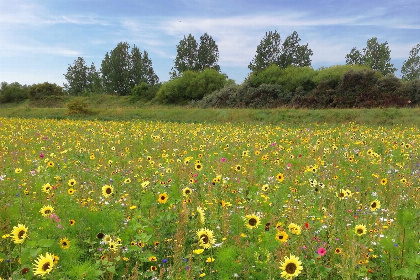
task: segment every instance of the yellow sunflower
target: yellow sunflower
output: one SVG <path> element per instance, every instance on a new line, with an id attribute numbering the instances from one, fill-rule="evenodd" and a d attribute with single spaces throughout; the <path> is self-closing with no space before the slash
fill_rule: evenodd
<path id="1" fill-rule="evenodd" d="M 49 206 L 43 206 L 40 210 L 39 212 L 43 215 L 41 216 L 48 217 L 54 212 L 54 208 L 52 206 L 48 205 Z"/>
<path id="2" fill-rule="evenodd" d="M 203 228 L 197 231 L 197 235 L 199 240 L 199 246 L 203 247 L 204 249 L 208 249 L 212 247 L 215 243 L 216 241 L 214 237 L 213 231 L 206 228 Z"/>
<path id="3" fill-rule="evenodd" d="M 386 178 L 382 178 L 380 183 L 382 184 L 380 185 L 386 185 L 388 181 Z"/>
<path id="4" fill-rule="evenodd" d="M 260 223 L 260 217 L 254 214 L 249 214 L 244 217 L 246 227 L 248 227 L 250 229 L 254 229 L 258 227 Z"/>
<path id="5" fill-rule="evenodd" d="M 283 243 L 287 242 L 288 238 L 288 234 L 284 231 L 278 231 L 276 234 L 276 235 L 275 239 L 280 242 Z"/>
<path id="6" fill-rule="evenodd" d="M 291 223 L 291 225 L 290 223 L 288 227 L 289 229 L 289 230 L 292 234 L 299 235 L 301 234 L 301 228 L 300 226 L 293 223 Z"/>
<path id="7" fill-rule="evenodd" d="M 59 243 L 61 248 L 65 250 L 68 249 L 69 249 L 70 245 L 70 241 L 66 238 L 61 238 L 63 239 L 60 239 Z"/>
<path id="8" fill-rule="evenodd" d="M 69 195 L 73 195 L 75 191 L 73 188 L 69 188 L 71 189 L 67 189 L 69 190 L 67 191 Z"/>
<path id="9" fill-rule="evenodd" d="M 104 197 L 108 197 L 112 195 L 113 193 L 113 187 L 112 187 L 108 185 L 104 185 L 102 188 L 102 193 Z"/>
<path id="10" fill-rule="evenodd" d="M 197 208 L 197 213 L 198 211 L 200 221 L 203 226 L 205 222 L 205 212 L 203 208 L 199 206 Z"/>
<path id="11" fill-rule="evenodd" d="M 12 231 L 10 235 L 11 235 L 15 244 L 22 244 L 27 237 L 27 234 L 28 228 L 21 224 L 18 224 L 18 226 L 14 226 Z"/>
<path id="12" fill-rule="evenodd" d="M 298 259 L 300 258 L 293 255 L 290 255 L 290 257 L 285 257 L 285 258 L 284 262 L 280 262 L 282 271 L 281 276 L 287 279 L 291 279 L 299 275 L 303 269 L 302 262 Z"/>
<path id="13" fill-rule="evenodd" d="M 158 198 L 158 202 L 162 204 L 165 204 L 166 203 L 168 199 L 168 195 L 165 193 L 161 194 L 159 194 Z"/>
<path id="14" fill-rule="evenodd" d="M 279 182 L 283 182 L 284 178 L 284 175 L 282 173 L 278 173 L 276 176 L 276 178 Z"/>
<path id="15" fill-rule="evenodd" d="M 75 220 L 74 219 L 70 219 L 72 220 L 69 220 L 70 225 L 73 226 L 75 224 Z"/>
<path id="16" fill-rule="evenodd" d="M 48 167 L 54 167 L 54 163 L 51 161 L 48 162 Z"/>
<path id="17" fill-rule="evenodd" d="M 201 163 L 199 162 L 197 163 L 195 163 L 195 169 L 198 171 L 200 171 L 202 168 L 203 167 Z"/>
<path id="18" fill-rule="evenodd" d="M 370 209 L 371 211 L 375 211 L 381 207 L 380 201 L 376 200 L 375 200 L 371 202 L 370 205 Z"/>
<path id="19" fill-rule="evenodd" d="M 359 236 L 366 234 L 367 230 L 365 225 L 361 224 L 357 225 L 355 227 L 355 233 Z"/>
<path id="20" fill-rule="evenodd" d="M 52 187 L 48 182 L 46 185 L 45 183 L 42 187 L 42 191 L 48 194 L 49 194 L 50 190 L 51 192 Z"/>
<path id="21" fill-rule="evenodd" d="M 186 197 L 192 193 L 192 190 L 190 188 L 186 187 L 181 191 L 183 192 L 183 196 L 187 196 Z"/>
<path id="22" fill-rule="evenodd" d="M 72 187 L 76 185 L 76 180 L 74 179 L 70 179 L 68 182 L 68 186 Z"/>
<path id="23" fill-rule="evenodd" d="M 36 259 L 34 265 L 33 272 L 35 276 L 43 276 L 50 273 L 52 270 L 54 266 L 54 256 L 47 252 L 45 256 L 41 255 Z"/>

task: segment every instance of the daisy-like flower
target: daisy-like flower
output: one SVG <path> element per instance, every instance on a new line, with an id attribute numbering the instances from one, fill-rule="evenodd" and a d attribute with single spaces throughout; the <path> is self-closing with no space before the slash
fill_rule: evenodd
<path id="1" fill-rule="evenodd" d="M 205 248 L 203 249 L 208 249 L 212 247 L 215 243 L 216 241 L 214 237 L 213 231 L 206 228 L 203 228 L 197 231 L 197 236 L 199 240 L 199 246 Z"/>
<path id="2" fill-rule="evenodd" d="M 49 166 L 47 167 L 54 167 L 54 163 L 51 161 L 49 161 L 47 165 Z"/>
<path id="3" fill-rule="evenodd" d="M 54 208 L 52 206 L 48 205 L 49 206 L 43 206 L 40 210 L 39 212 L 43 215 L 42 216 L 46 217 L 50 217 L 50 215 L 54 212 Z"/>
<path id="4" fill-rule="evenodd" d="M 284 175 L 282 173 L 278 173 L 276 176 L 276 178 L 279 182 L 283 182 L 284 178 Z"/>
<path id="5" fill-rule="evenodd" d="M 357 225 L 355 227 L 355 233 L 359 236 L 366 234 L 367 230 L 365 225 L 361 224 Z"/>
<path id="6" fill-rule="evenodd" d="M 47 252 L 45 256 L 41 255 L 36 259 L 34 265 L 33 272 L 35 276 L 45 276 L 45 275 L 50 273 L 52 270 L 54 266 L 54 256 Z"/>
<path id="7" fill-rule="evenodd" d="M 342 250 L 341 248 L 337 247 L 334 252 L 336 253 L 334 254 L 341 254 Z"/>
<path id="8" fill-rule="evenodd" d="M 380 182 L 382 186 L 383 185 L 386 185 L 388 181 L 386 178 L 382 178 Z"/>
<path id="9" fill-rule="evenodd" d="M 75 224 L 75 220 L 74 219 L 70 219 L 72 220 L 69 220 L 70 226 L 73 226 Z"/>
<path id="10" fill-rule="evenodd" d="M 371 211 L 375 211 L 381 207 L 380 201 L 379 200 L 375 200 L 371 202 L 370 205 L 370 209 Z"/>
<path id="11" fill-rule="evenodd" d="M 112 195 L 114 193 L 113 190 L 114 190 L 113 187 L 112 187 L 108 185 L 104 185 L 102 188 L 102 193 L 104 197 L 108 197 Z"/>
<path id="12" fill-rule="evenodd" d="M 48 182 L 46 185 L 45 183 L 42 187 L 42 191 L 48 194 L 49 194 L 52 188 L 52 187 Z"/>
<path id="13" fill-rule="evenodd" d="M 288 227 L 289 229 L 289 230 L 292 234 L 299 235 L 301 234 L 301 227 L 293 223 L 291 223 L 291 225 L 290 223 Z"/>
<path id="14" fill-rule="evenodd" d="M 195 169 L 198 171 L 200 171 L 202 168 L 203 167 L 201 163 L 200 162 L 196 162 L 198 163 L 195 163 Z"/>
<path id="15" fill-rule="evenodd" d="M 168 195 L 165 193 L 161 194 L 159 194 L 158 198 L 158 202 L 162 204 L 165 204 L 166 203 L 168 199 Z"/>
<path id="16" fill-rule="evenodd" d="M 22 172 L 22 169 L 20 168 L 16 168 L 15 171 L 16 174 L 18 174 Z"/>
<path id="17" fill-rule="evenodd" d="M 285 258 L 284 262 L 280 262 L 282 271 L 281 276 L 287 279 L 291 279 L 298 276 L 301 272 L 303 269 L 302 262 L 298 259 L 300 258 L 293 255 L 290 255 L 290 257 L 285 257 Z"/>
<path id="18" fill-rule="evenodd" d="M 197 249 L 192 251 L 194 252 L 193 253 L 198 255 L 204 252 L 204 249 Z"/>
<path id="19" fill-rule="evenodd" d="M 254 229 L 258 227 L 260 223 L 260 217 L 254 214 L 249 214 L 244 217 L 245 224 L 247 228 L 252 229 Z"/>
<path id="20" fill-rule="evenodd" d="M 76 185 L 76 180 L 74 179 L 70 179 L 68 182 L 68 186 L 72 187 Z"/>
<path id="21" fill-rule="evenodd" d="M 61 238 L 63 239 L 60 239 L 59 243 L 61 248 L 65 250 L 68 249 L 69 249 L 70 245 L 70 241 L 66 238 Z"/>
<path id="22" fill-rule="evenodd" d="M 183 196 L 185 196 L 186 197 L 192 193 L 192 190 L 190 188 L 186 187 L 182 190 Z"/>
<path id="23" fill-rule="evenodd" d="M 276 234 L 275 239 L 280 242 L 283 243 L 287 242 L 288 238 L 288 234 L 284 231 L 278 231 Z"/>
<path id="24" fill-rule="evenodd" d="M 18 226 L 14 226 L 12 231 L 10 234 L 15 244 L 22 244 L 27 237 L 27 233 L 28 229 L 25 225 L 21 224 L 18 224 Z"/>
<path id="25" fill-rule="evenodd" d="M 114 252 L 116 252 L 118 250 L 118 246 L 121 246 L 121 244 L 117 242 L 110 240 L 108 244 L 108 248 Z M 105 235 L 105 237 L 104 240 L 106 237 Z"/>
<path id="26" fill-rule="evenodd" d="M 75 191 L 73 188 L 68 189 L 67 191 L 69 195 L 73 195 Z"/>

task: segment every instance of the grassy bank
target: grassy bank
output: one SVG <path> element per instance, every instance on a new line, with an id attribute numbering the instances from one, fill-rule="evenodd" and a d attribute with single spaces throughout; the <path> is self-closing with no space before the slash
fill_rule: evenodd
<path id="1" fill-rule="evenodd" d="M 44 108 L 36 107 L 28 102 L 17 104 L 3 104 L 0 108 L 0 117 L 47 118 L 62 119 L 66 118 L 77 119 L 122 120 L 138 119 L 177 122 L 229 122 L 238 123 L 242 122 L 251 123 L 284 124 L 327 123 L 332 124 L 343 123 L 352 121 L 357 123 L 377 125 L 416 125 L 420 123 L 420 108 L 404 108 L 346 109 L 330 109 L 318 110 L 282 108 L 278 109 L 205 109 L 182 107 L 170 107 L 148 106 L 130 101 L 129 97 L 104 96 L 84 97 L 83 100 L 93 112 L 89 115 L 68 115 L 66 105 L 72 98 L 64 100 L 60 103 L 55 104 L 54 108 Z"/>

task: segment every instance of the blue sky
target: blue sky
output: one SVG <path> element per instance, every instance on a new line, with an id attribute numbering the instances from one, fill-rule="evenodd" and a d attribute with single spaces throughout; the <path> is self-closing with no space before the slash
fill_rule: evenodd
<path id="1" fill-rule="evenodd" d="M 167 81 L 176 55 L 176 46 L 182 38 L 190 33 L 197 39 L 205 32 L 212 36 L 219 48 L 219 63 L 221 70 L 240 84 L 249 74 L 248 65 L 255 55 L 257 46 L 267 31 L 278 30 L 283 40 L 294 31 L 298 32 L 302 44 L 308 43 L 313 52 L 312 65 L 314 69 L 324 66 L 345 64 L 345 56 L 354 46 L 362 50 L 369 38 L 376 37 L 380 43 L 387 41 L 391 51 L 391 61 L 398 70 L 395 74 L 399 77 L 399 72 L 411 49 L 420 42 L 420 1 L 414 0 L 391 1 L 387 0 L 357 0 L 353 1 L 319 0 L 288 1 L 278 0 L 242 0 L 203 0 L 199 1 L 187 0 L 156 0 L 152 1 L 130 0 L 0 0 L 0 81 L 17 82 L 24 84 L 42 83 L 46 81 L 60 85 L 66 82 L 63 75 L 67 69 L 79 56 L 83 57 L 89 66 L 93 61 L 98 70 L 106 52 L 110 52 L 120 42 L 126 42 L 148 52 L 160 81 Z"/>

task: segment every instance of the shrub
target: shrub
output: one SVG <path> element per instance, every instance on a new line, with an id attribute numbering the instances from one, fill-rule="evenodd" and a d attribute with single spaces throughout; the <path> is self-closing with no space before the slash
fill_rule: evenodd
<path id="1" fill-rule="evenodd" d="M 407 98 L 407 104 L 410 104 L 411 106 L 418 105 L 420 104 L 420 80 L 413 80 L 411 81 L 403 82 L 399 90 L 399 95 L 405 98 Z"/>
<path id="2" fill-rule="evenodd" d="M 37 100 L 42 99 L 48 96 L 62 96 L 64 95 L 62 87 L 58 86 L 58 85 L 45 82 L 46 83 L 32 85 L 29 89 L 29 98 L 32 100 Z"/>
<path id="3" fill-rule="evenodd" d="M 27 85 L 23 86 L 16 82 L 14 83 L 8 84 L 7 82 L 3 82 L 1 83 L 0 92 L 0 103 L 4 103 L 19 102 L 24 100 L 28 98 L 28 89 Z"/>
<path id="4" fill-rule="evenodd" d="M 256 108 L 272 108 L 286 105 L 290 102 L 292 98 L 292 94 L 286 90 L 284 90 L 281 85 L 263 84 L 256 88 L 249 87 L 245 90 L 239 95 L 239 99 L 242 104 L 247 107 Z"/>
<path id="5" fill-rule="evenodd" d="M 401 80 L 396 77 L 392 74 L 389 74 L 383 77 L 382 77 L 377 81 L 376 86 L 378 94 L 377 100 L 379 106 L 389 107 L 394 106 L 400 107 L 404 106 L 408 104 L 409 98 L 400 94 L 400 89 L 402 85 Z"/>
<path id="6" fill-rule="evenodd" d="M 67 114 L 72 115 L 87 115 L 92 114 L 92 112 L 89 108 L 88 104 L 83 101 L 83 99 L 79 98 L 75 98 L 77 99 L 74 99 L 67 104 Z"/>
<path id="7" fill-rule="evenodd" d="M 344 74 L 337 89 L 337 93 L 333 105 L 340 108 L 367 107 L 375 107 L 378 100 L 377 98 L 378 92 L 376 87 L 376 83 L 381 76 L 380 73 L 373 70 L 367 69 L 361 70 L 354 70 L 352 69 Z"/>
<path id="8" fill-rule="evenodd" d="M 135 101 L 149 101 L 155 98 L 156 94 L 159 89 L 160 85 L 149 85 L 144 82 L 134 87 L 131 91 L 132 100 Z"/>
<path id="9" fill-rule="evenodd" d="M 173 79 L 163 84 L 156 95 L 156 100 L 161 103 L 166 104 L 185 104 L 189 101 L 194 100 L 199 100 L 215 91 L 224 87 L 227 83 L 227 77 L 224 75 L 213 69 L 206 69 L 200 72 L 196 72 L 187 70 L 179 77 Z"/>
<path id="10" fill-rule="evenodd" d="M 232 108 L 238 106 L 239 99 L 238 95 L 242 87 L 234 84 L 228 84 L 221 89 L 217 90 L 210 94 L 206 96 L 201 100 L 196 103 L 195 104 L 203 108 L 208 108 L 210 107 L 215 108 Z"/>

